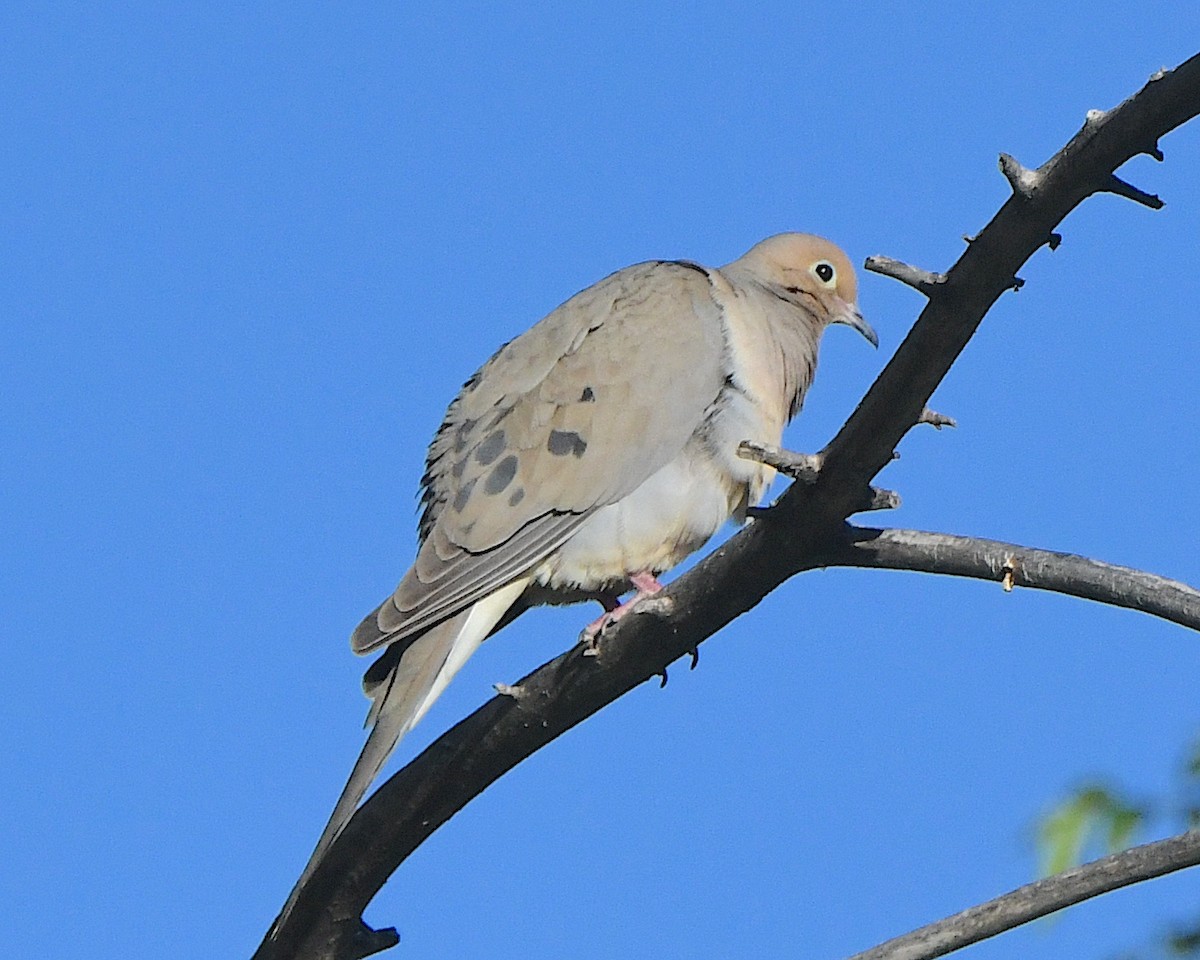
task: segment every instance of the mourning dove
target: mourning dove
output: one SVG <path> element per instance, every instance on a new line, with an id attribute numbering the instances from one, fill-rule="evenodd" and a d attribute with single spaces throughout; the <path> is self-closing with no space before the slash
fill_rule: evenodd
<path id="1" fill-rule="evenodd" d="M 857 309 L 855 270 L 842 250 L 816 235 L 782 234 L 763 240 L 740 258 L 716 270 L 688 261 L 650 261 L 622 269 L 571 298 L 488 360 L 455 397 L 430 447 L 422 483 L 418 554 L 394 593 L 361 623 L 350 640 L 355 653 L 385 650 L 365 675 L 371 733 L 296 891 L 343 828 L 399 739 L 414 726 L 488 634 L 531 605 L 599 599 L 607 612 L 585 632 L 594 635 L 641 597 L 660 588 L 655 577 L 698 549 L 730 518 L 744 519 L 747 508 L 758 503 L 774 475 L 773 468 L 737 456 L 741 440 L 779 445 L 784 426 L 799 409 L 815 372 L 819 339 L 828 324 L 847 323 L 877 346 L 876 334 Z M 633 588 L 638 595 L 623 606 L 616 599 Z"/>

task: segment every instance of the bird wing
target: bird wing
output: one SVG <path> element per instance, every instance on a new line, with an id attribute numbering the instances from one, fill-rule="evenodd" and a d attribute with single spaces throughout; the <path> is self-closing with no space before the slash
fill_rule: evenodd
<path id="1" fill-rule="evenodd" d="M 391 597 L 362 622 L 351 643 L 361 653 L 421 632 L 528 572 L 560 546 L 594 509 L 622 499 L 679 453 L 716 403 L 725 382 L 726 346 L 721 307 L 704 268 L 683 262 L 653 261 L 623 269 L 574 296 L 525 333 L 505 345 L 463 386 L 430 447 L 423 485 L 422 541 L 416 560 Z"/>

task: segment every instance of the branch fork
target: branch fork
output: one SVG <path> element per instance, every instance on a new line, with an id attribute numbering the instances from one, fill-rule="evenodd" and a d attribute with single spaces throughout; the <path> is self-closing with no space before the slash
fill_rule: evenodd
<path id="1" fill-rule="evenodd" d="M 736 451 L 741 458 L 763 463 L 774 468 L 779 472 L 803 484 L 815 484 L 820 474 L 822 458 L 818 455 L 797 453 L 754 441 L 743 441 Z M 864 512 L 895 509 L 901 505 L 899 493 L 870 485 L 868 495 L 857 503 L 852 512 Z M 771 508 L 752 507 L 747 510 L 747 515 L 755 518 L 765 516 Z M 953 420 L 931 412 L 932 417 L 938 418 L 942 425 L 955 425 Z"/>

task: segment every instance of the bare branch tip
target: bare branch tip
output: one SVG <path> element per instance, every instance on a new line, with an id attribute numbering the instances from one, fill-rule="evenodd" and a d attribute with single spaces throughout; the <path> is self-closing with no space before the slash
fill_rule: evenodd
<path id="1" fill-rule="evenodd" d="M 1102 190 L 1125 198 L 1153 209 L 1161 209 L 1165 204 L 1158 196 L 1147 193 L 1118 177 L 1114 174 L 1110 174 L 1105 185 Z"/>
<path id="2" fill-rule="evenodd" d="M 940 430 L 944 427 L 957 427 L 956 419 L 943 415 L 926 407 L 924 407 L 916 423 L 932 425 L 935 429 Z"/>
<path id="3" fill-rule="evenodd" d="M 1015 292 L 1019 292 L 1024 285 L 1026 281 L 1022 278 L 1014 276 L 1009 288 Z"/>
<path id="4" fill-rule="evenodd" d="M 871 487 L 872 498 L 866 509 L 870 511 L 890 510 L 897 509 L 901 506 L 902 501 L 900 496 L 897 492 L 881 488 Z"/>
<path id="5" fill-rule="evenodd" d="M 1008 153 L 1001 153 L 999 160 L 1000 169 L 1008 181 L 1015 195 L 1025 199 L 1030 199 L 1041 182 L 1041 176 L 1037 171 L 1028 169 Z"/>
<path id="6" fill-rule="evenodd" d="M 794 479 L 809 483 L 815 482 L 822 466 L 822 459 L 820 455 L 796 453 L 754 441 L 747 440 L 740 443 L 736 453 L 741 458 L 763 463 Z"/>
<path id="7" fill-rule="evenodd" d="M 1046 242 L 1049 249 L 1052 251 L 1056 250 L 1061 244 L 1063 239 L 1061 234 L 1051 231 Z"/>
<path id="8" fill-rule="evenodd" d="M 513 698 L 511 699 L 518 700 L 524 695 L 524 690 L 518 685 L 511 685 L 501 682 L 493 683 L 493 688 L 498 695 Z"/>
<path id="9" fill-rule="evenodd" d="M 924 270 L 895 259 L 883 256 L 870 256 L 864 262 L 865 269 L 897 280 L 917 290 L 927 296 L 947 279 L 945 275 Z"/>

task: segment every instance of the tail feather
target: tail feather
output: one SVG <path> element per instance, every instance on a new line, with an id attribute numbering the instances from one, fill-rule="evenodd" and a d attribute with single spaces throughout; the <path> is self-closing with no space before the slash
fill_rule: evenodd
<path id="1" fill-rule="evenodd" d="M 281 914 L 276 927 L 288 916 L 299 894 L 349 820 L 399 740 L 414 727 L 527 586 L 528 579 L 521 579 L 504 587 L 414 639 L 406 639 L 402 653 L 381 677 L 376 672 L 379 661 L 370 669 L 363 689 L 372 700 L 367 722 L 372 729 L 312 855 Z M 380 659 L 390 658 L 388 651 Z"/>

